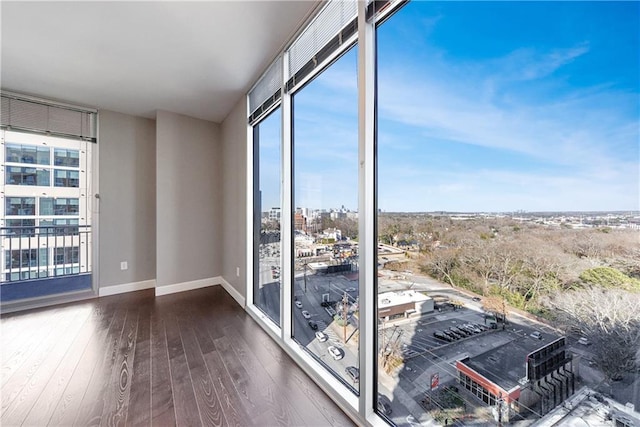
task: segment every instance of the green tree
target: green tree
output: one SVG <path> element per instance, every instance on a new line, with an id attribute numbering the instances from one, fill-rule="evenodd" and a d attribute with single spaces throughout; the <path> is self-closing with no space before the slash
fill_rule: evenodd
<path id="1" fill-rule="evenodd" d="M 587 285 L 605 288 L 624 289 L 630 291 L 640 291 L 640 280 L 628 276 L 615 268 L 607 267 L 595 267 L 582 272 L 580 279 Z"/>

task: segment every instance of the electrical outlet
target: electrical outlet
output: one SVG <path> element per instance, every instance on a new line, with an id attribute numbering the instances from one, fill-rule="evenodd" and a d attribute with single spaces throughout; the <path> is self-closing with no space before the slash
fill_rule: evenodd
<path id="1" fill-rule="evenodd" d="M 236 273 L 237 277 L 240 277 L 240 267 L 236 267 Z"/>
<path id="2" fill-rule="evenodd" d="M 122 270 L 126 270 L 128 269 L 128 265 L 127 261 L 122 261 L 120 264 L 121 271 Z"/>

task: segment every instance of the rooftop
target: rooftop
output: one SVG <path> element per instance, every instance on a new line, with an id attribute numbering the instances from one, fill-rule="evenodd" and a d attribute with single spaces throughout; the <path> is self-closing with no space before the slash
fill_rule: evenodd
<path id="1" fill-rule="evenodd" d="M 537 339 L 527 335 L 520 335 L 512 333 L 514 339 L 509 342 L 468 360 L 464 360 L 463 363 L 495 384 L 508 391 L 519 385 L 519 381 L 526 377 L 526 358 L 528 354 L 545 346 L 555 340 L 557 337 L 550 334 L 541 333 L 543 339 Z"/>
<path id="2" fill-rule="evenodd" d="M 403 304 L 421 302 L 426 301 L 432 298 L 423 294 L 412 290 L 406 291 L 392 292 L 380 293 L 378 296 L 378 309 L 395 306 Z"/>

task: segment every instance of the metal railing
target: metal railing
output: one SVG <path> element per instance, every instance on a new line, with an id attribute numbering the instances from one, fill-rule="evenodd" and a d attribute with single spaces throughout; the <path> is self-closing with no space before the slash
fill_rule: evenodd
<path id="1" fill-rule="evenodd" d="M 78 225 L 66 224 L 63 225 L 0 227 L 0 239 L 2 243 L 0 282 L 12 282 L 75 275 L 91 273 L 91 225 Z"/>

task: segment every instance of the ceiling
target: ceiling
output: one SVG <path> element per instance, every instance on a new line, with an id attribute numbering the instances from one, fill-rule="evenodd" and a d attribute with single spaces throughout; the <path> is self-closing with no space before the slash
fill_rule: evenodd
<path id="1" fill-rule="evenodd" d="M 314 1 L 263 1 L 217 1 L 183 2 L 179 1 L 85 2 L 0 2 L 1 22 L 1 89 L 144 117 L 154 118 L 156 110 L 164 110 L 220 123 L 279 52 L 318 3 Z"/>

